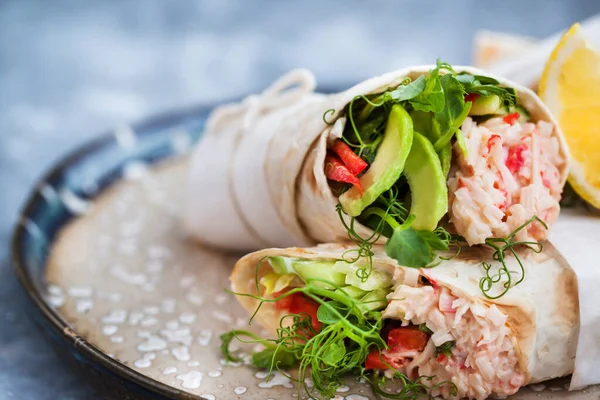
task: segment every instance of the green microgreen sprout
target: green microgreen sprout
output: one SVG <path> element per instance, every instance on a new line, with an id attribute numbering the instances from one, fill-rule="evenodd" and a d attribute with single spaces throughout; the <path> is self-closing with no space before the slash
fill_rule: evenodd
<path id="1" fill-rule="evenodd" d="M 436 355 L 443 354 L 447 357 L 451 357 L 452 356 L 451 349 L 455 346 L 456 342 L 454 341 L 448 341 L 437 347 L 436 348 Z"/>
<path id="2" fill-rule="evenodd" d="M 535 241 L 519 241 L 515 239 L 516 235 L 522 230 L 534 222 L 539 222 L 546 230 L 549 226 L 541 219 L 534 215 L 505 238 L 490 238 L 486 239 L 485 244 L 494 250 L 492 255 L 492 259 L 501 263 L 494 274 L 492 264 L 485 262 L 481 263 L 486 275 L 480 279 L 479 286 L 483 294 L 490 299 L 497 299 L 503 296 L 508 292 L 510 288 L 520 284 L 525 278 L 525 269 L 522 262 L 514 247 L 523 246 L 531 250 L 536 253 L 540 253 L 543 249 L 542 243 Z M 509 271 L 506 261 L 506 253 L 508 252 L 513 255 L 521 271 Z M 489 294 L 496 285 L 500 284 L 501 289 L 499 293 L 495 295 Z M 513 274 L 517 274 L 518 278 L 514 281 Z"/>
<path id="3" fill-rule="evenodd" d="M 332 108 L 325 111 L 322 117 L 325 124 L 330 125 L 331 125 L 336 121 L 329 121 L 327 120 L 328 116 L 333 115 L 334 115 L 336 110 Z"/>
<path id="4" fill-rule="evenodd" d="M 259 295 L 236 293 L 236 295 L 250 297 L 260 301 L 257 309 L 264 303 L 275 302 L 299 292 L 319 304 L 317 317 L 323 328 L 318 332 L 313 328 L 311 317 L 306 314 L 286 314 L 281 318 L 276 339 L 262 339 L 247 331 L 232 331 L 222 336 L 223 343 L 222 348 L 224 354 L 228 354 L 228 345 L 232 337 L 246 336 L 250 338 L 250 342 L 263 344 L 266 348 L 252 356 L 253 364 L 260 367 L 268 368 L 270 373 L 294 365 L 298 365 L 298 377 L 296 381 L 303 384 L 305 390 L 313 399 L 316 393 L 324 397 L 333 397 L 336 391 L 343 383 L 344 374 L 360 370 L 370 350 L 377 349 L 385 349 L 387 345 L 379 334 L 383 324 L 380 311 L 363 312 L 359 300 L 353 298 L 332 282 L 320 279 L 307 279 L 304 287 L 294 288 L 274 298 L 269 298 Z M 314 388 L 307 387 L 304 379 L 309 376 L 313 379 Z M 323 283 L 332 288 L 337 290 L 323 289 Z"/>

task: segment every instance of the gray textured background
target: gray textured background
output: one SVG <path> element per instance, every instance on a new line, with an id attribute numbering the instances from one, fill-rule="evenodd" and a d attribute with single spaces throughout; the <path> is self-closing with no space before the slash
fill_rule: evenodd
<path id="1" fill-rule="evenodd" d="M 483 28 L 543 37 L 600 11 L 600 0 L 548 0 L 360 1 L 356 0 L 256 1 L 233 0 L 203 1 L 132 0 L 128 1 L 89 0 L 53 1 L 0 0 L 0 399 L 93 399 L 99 396 L 59 361 L 25 314 L 24 298 L 10 269 L 8 258 L 8 240 L 17 212 L 34 180 L 69 150 L 118 123 L 134 121 L 155 113 L 199 103 L 212 102 L 258 89 L 283 72 L 298 65 L 314 69 L 320 83 L 328 85 L 347 85 L 365 77 L 408 64 L 433 63 L 438 56 L 452 63 L 469 63 L 474 31 Z"/>

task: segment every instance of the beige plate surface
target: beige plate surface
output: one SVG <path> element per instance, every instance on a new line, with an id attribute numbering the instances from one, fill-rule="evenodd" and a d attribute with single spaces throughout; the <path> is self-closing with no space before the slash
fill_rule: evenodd
<path id="1" fill-rule="evenodd" d="M 46 273 L 48 299 L 81 336 L 118 361 L 155 380 L 209 399 L 292 399 L 298 396 L 296 388 L 289 379 L 279 374 L 267 382 L 265 372 L 254 370 L 245 363 L 232 364 L 224 362 L 219 351 L 219 334 L 235 328 L 247 327 L 247 315 L 231 295 L 223 292 L 228 285 L 228 275 L 237 257 L 202 248 L 186 239 L 180 231 L 178 217 L 185 185 L 186 159 L 166 163 L 133 180 L 124 180 L 105 191 L 91 203 L 87 212 L 64 228 L 53 246 Z M 544 398 L 588 400 L 600 398 L 598 387 L 578 392 L 566 392 L 567 379 L 558 381 L 521 390 L 513 399 L 531 399 Z M 374 397 L 367 385 L 349 381 L 347 386 L 340 389 L 337 399 L 357 400 Z M 252 347 L 240 349 L 248 353 Z"/>

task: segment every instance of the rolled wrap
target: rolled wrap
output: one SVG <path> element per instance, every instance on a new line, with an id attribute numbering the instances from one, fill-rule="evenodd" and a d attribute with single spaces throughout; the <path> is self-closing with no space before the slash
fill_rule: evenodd
<path id="1" fill-rule="evenodd" d="M 423 74 L 427 75 L 432 65 L 406 68 L 368 79 L 343 92 L 331 95 L 314 94 L 315 81 L 311 73 L 305 70 L 296 70 L 285 76 L 260 95 L 252 96 L 238 104 L 227 105 L 215 110 L 210 118 L 204 135 L 198 144 L 192 158 L 186 210 L 184 219 L 189 232 L 202 242 L 223 248 L 249 251 L 271 246 L 283 247 L 312 245 L 325 242 L 348 241 L 348 235 L 336 211 L 338 199 L 331 191 L 324 173 L 324 161 L 327 151 L 327 142 L 332 137 L 341 137 L 346 121 L 341 111 L 357 96 L 377 93 L 398 85 L 407 77 L 414 79 Z M 502 84 L 516 89 L 521 104 L 531 115 L 532 121 L 545 120 L 552 126 L 552 137 L 556 137 L 559 157 L 558 174 L 559 193 L 568 175 L 568 151 L 560 130 L 547 108 L 531 90 L 494 76 Z M 467 67 L 454 67 L 457 72 L 490 75 L 476 69 Z M 356 222 L 355 231 L 363 237 L 367 237 L 373 232 Z M 552 217 L 558 213 L 558 202 Z"/>
<path id="2" fill-rule="evenodd" d="M 202 243 L 221 248 L 236 250 L 252 250 L 270 245 L 307 244 L 313 242 L 305 233 L 297 220 L 295 202 L 296 195 L 295 180 L 311 140 L 308 136 L 297 135 L 300 120 L 312 124 L 305 127 L 304 131 L 319 131 L 321 122 L 310 117 L 319 114 L 324 105 L 325 96 L 314 92 L 316 83 L 312 74 L 308 71 L 299 69 L 288 73 L 259 95 L 250 96 L 240 103 L 224 105 L 213 111 L 207 122 L 205 131 L 192 156 L 184 222 L 189 232 Z M 288 145 L 276 147 L 274 143 L 278 135 L 288 136 Z"/>
<path id="3" fill-rule="evenodd" d="M 386 256 L 383 248 L 375 245 L 373 263 L 375 269 L 389 273 L 393 276 L 395 290 L 408 282 L 415 282 L 414 273 L 426 277 L 438 291 L 446 288 L 457 298 L 488 309 L 495 307 L 507 316 L 505 324 L 510 331 L 509 336 L 518 360 L 514 373 L 522 375 L 522 380 L 518 382 L 519 386 L 567 375 L 573 373 L 579 328 L 578 288 L 576 274 L 550 243 L 545 243 L 543 252 L 539 255 L 529 251 L 520 254 L 526 273 L 526 279 L 498 299 L 489 299 L 482 294 L 478 283 L 485 274 L 480 262 L 491 261 L 489 252 L 476 248 L 465 250 L 457 257 L 433 268 L 417 270 L 399 266 L 396 261 Z M 284 256 L 309 260 L 341 260 L 344 252 L 353 247 L 340 244 L 328 244 L 310 248 L 268 249 L 249 254 L 238 261 L 231 276 L 231 287 L 234 292 L 256 294 L 256 274 L 258 265 L 258 279 L 272 270 L 264 257 L 271 256 Z M 255 318 L 265 328 L 273 332 L 279 325 L 281 317 L 287 312 L 279 310 L 271 303 L 264 303 Z M 393 291 L 387 298 L 390 302 L 383 314 L 383 318 L 402 319 L 407 311 L 401 311 L 403 298 Z M 239 302 L 252 314 L 258 305 L 258 300 L 248 297 L 238 296 Z M 485 397 L 490 393 L 462 391 L 458 396 Z M 508 259 L 508 269 L 515 272 L 519 269 L 513 257 Z M 467 351 L 475 353 L 480 350 L 478 346 Z"/>

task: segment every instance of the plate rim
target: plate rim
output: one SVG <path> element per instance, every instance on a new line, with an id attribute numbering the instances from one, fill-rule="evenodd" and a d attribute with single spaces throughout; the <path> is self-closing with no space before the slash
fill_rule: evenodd
<path id="1" fill-rule="evenodd" d="M 26 294 L 29 301 L 43 318 L 44 322 L 57 333 L 62 341 L 70 346 L 71 350 L 82 355 L 88 360 L 99 364 L 108 371 L 155 394 L 168 397 L 189 400 L 205 399 L 200 395 L 195 395 L 158 381 L 114 359 L 76 332 L 55 308 L 51 307 L 44 298 L 43 293 L 37 289 L 32 276 L 28 271 L 25 254 L 20 249 L 20 238 L 27 233 L 25 221 L 33 210 L 41 188 L 47 182 L 58 176 L 71 165 L 87 155 L 94 153 L 115 141 L 114 130 L 109 130 L 69 151 L 50 166 L 35 182 L 29 191 L 17 215 L 17 219 L 11 230 L 10 249 L 10 259 L 13 270 L 21 287 Z M 131 126 L 136 136 L 143 136 L 148 134 L 152 127 L 174 125 L 175 122 L 194 117 L 207 116 L 218 104 L 201 104 L 158 114 L 127 125 Z M 61 223 L 61 228 L 77 217 L 73 216 Z M 41 329 L 47 338 L 49 329 Z M 44 269 L 47 268 L 47 259 L 44 259 Z M 102 190 L 93 196 L 101 194 Z"/>

